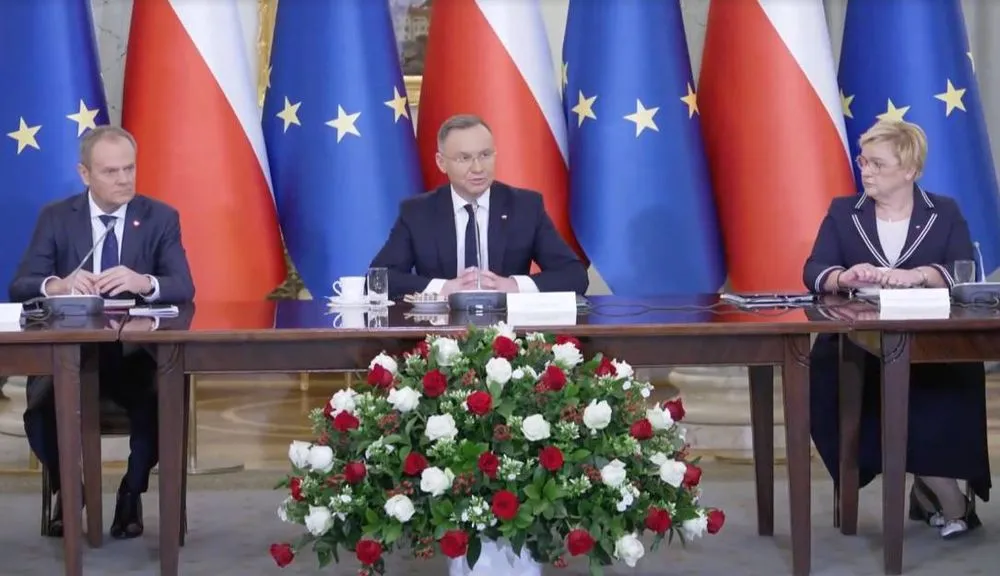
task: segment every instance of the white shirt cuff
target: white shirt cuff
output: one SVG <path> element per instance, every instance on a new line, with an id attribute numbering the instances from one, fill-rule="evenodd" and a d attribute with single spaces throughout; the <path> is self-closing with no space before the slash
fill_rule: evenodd
<path id="1" fill-rule="evenodd" d="M 514 279 L 518 286 L 519 292 L 524 293 L 535 293 L 539 292 L 537 285 L 534 282 L 529 276 L 518 275 L 514 275 L 510 277 Z"/>
<path id="2" fill-rule="evenodd" d="M 140 295 L 143 300 L 147 302 L 154 302 L 159 298 L 160 294 L 159 284 L 157 278 L 151 275 L 145 275 L 149 279 L 153 288 L 152 293 L 147 296 Z"/>
<path id="3" fill-rule="evenodd" d="M 422 293 L 426 294 L 433 293 L 440 294 L 447 280 L 441 279 L 432 279 Z"/>
<path id="4" fill-rule="evenodd" d="M 40 292 L 43 297 L 50 297 L 46 290 L 46 284 L 51 280 L 60 278 L 57 276 L 50 276 L 45 278 L 41 284 L 40 288 Z"/>

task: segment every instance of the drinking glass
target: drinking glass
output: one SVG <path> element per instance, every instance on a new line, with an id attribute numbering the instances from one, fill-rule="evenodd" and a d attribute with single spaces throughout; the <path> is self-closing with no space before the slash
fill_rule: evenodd
<path id="1" fill-rule="evenodd" d="M 388 299 L 388 273 L 387 268 L 381 267 L 369 269 L 367 275 L 367 286 L 369 303 L 375 305 L 383 305 L 387 303 Z"/>
<path id="2" fill-rule="evenodd" d="M 957 260 L 954 264 L 954 280 L 956 284 L 969 283 L 976 282 L 976 263 L 972 260 Z"/>

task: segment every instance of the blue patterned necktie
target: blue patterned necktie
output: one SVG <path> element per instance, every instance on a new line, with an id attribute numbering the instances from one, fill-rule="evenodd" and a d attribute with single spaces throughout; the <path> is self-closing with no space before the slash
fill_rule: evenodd
<path id="1" fill-rule="evenodd" d="M 476 216 L 474 208 L 471 204 L 466 204 L 464 207 L 468 213 L 469 217 L 465 233 L 465 268 L 474 267 L 478 267 L 478 261 L 476 239 Z M 460 269 L 459 273 L 463 272 Z"/>
<path id="2" fill-rule="evenodd" d="M 114 228 L 114 224 L 117 218 L 111 215 L 101 215 L 99 217 L 104 226 L 109 229 L 103 243 L 101 254 L 101 272 L 119 265 L 119 243 Z"/>

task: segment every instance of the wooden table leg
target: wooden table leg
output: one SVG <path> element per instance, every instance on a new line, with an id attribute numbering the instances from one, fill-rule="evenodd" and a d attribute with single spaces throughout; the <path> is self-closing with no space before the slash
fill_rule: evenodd
<path id="1" fill-rule="evenodd" d="M 910 339 L 908 334 L 884 332 L 881 339 L 882 357 L 882 380 L 881 397 L 882 425 L 884 570 L 885 574 L 902 574 L 906 459 L 908 428 L 908 414 L 910 379 Z"/>
<path id="2" fill-rule="evenodd" d="M 177 576 L 179 569 L 179 556 L 181 521 L 181 490 L 184 473 L 184 427 L 185 418 L 183 356 L 182 347 L 175 344 L 157 345 L 157 371 L 159 429 L 160 537 L 160 574 L 164 576 Z"/>
<path id="3" fill-rule="evenodd" d="M 859 478 L 858 461 L 860 434 L 861 409 L 864 371 L 865 351 L 851 342 L 846 335 L 841 335 L 840 341 L 839 392 L 839 433 L 840 437 L 839 480 L 839 526 L 842 534 L 853 535 L 857 533 L 859 494 Z"/>
<path id="4" fill-rule="evenodd" d="M 750 389 L 752 445 L 755 475 L 758 534 L 770 536 L 774 533 L 774 421 L 773 407 L 774 371 L 773 366 L 749 366 L 749 381 Z"/>
<path id="5" fill-rule="evenodd" d="M 811 566 L 811 478 L 809 376 L 810 337 L 806 335 L 790 335 L 785 337 L 785 356 L 782 371 L 786 448 L 789 483 L 793 572 L 794 576 L 804 576 L 809 574 Z"/>
<path id="6" fill-rule="evenodd" d="M 86 344 L 81 347 L 80 385 L 84 499 L 87 521 L 87 539 L 90 546 L 94 548 L 101 547 L 103 542 L 102 497 L 102 467 L 100 425 L 99 352 L 98 345 Z"/>
<path id="7" fill-rule="evenodd" d="M 81 444 L 80 345 L 54 345 L 53 350 L 53 372 L 60 474 L 60 492 L 63 510 L 65 572 L 66 576 L 82 576 L 82 551 L 81 547 L 82 519 L 81 507 L 82 497 L 80 486 L 81 474 L 80 460 L 82 451 Z"/>

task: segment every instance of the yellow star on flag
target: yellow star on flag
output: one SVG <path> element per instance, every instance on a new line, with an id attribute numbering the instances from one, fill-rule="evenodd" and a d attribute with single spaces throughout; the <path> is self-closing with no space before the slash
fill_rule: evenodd
<path id="1" fill-rule="evenodd" d="M 935 98 L 947 103 L 946 112 L 946 117 L 950 115 L 953 110 L 957 108 L 963 111 L 966 111 L 962 99 L 967 89 L 956 89 L 948 78 L 946 92 L 935 95 Z"/>
<path id="2" fill-rule="evenodd" d="M 840 95 L 842 110 L 843 115 L 847 118 L 853 118 L 853 114 L 850 108 L 852 103 L 855 98 L 855 95 L 845 95 L 843 91 L 844 90 L 840 90 Z"/>
<path id="3" fill-rule="evenodd" d="M 637 99 L 637 104 L 636 112 L 625 116 L 623 118 L 636 124 L 636 138 L 647 128 L 658 132 L 658 128 L 653 119 L 658 110 L 658 107 L 648 108 L 644 107 L 641 101 Z"/>
<path id="4" fill-rule="evenodd" d="M 689 119 L 696 113 L 700 115 L 700 111 L 698 107 L 697 96 L 690 83 L 687 83 L 687 94 L 679 99 L 686 104 L 688 108 Z"/>
<path id="5" fill-rule="evenodd" d="M 284 108 L 275 115 L 284 121 L 283 132 L 286 132 L 291 124 L 301 126 L 301 124 L 297 114 L 302 102 L 298 102 L 292 105 L 287 96 L 284 99 Z"/>
<path id="6" fill-rule="evenodd" d="M 393 86 L 394 98 L 383 103 L 394 111 L 394 122 L 398 122 L 399 118 L 404 117 L 409 118 L 408 97 L 404 95 L 400 95 L 398 88 Z"/>
<path id="7" fill-rule="evenodd" d="M 337 142 L 339 143 L 343 138 L 345 134 L 352 134 L 359 137 L 361 136 L 355 124 L 361 113 L 359 112 L 351 114 L 346 113 L 342 106 L 338 105 L 338 117 L 325 123 L 327 125 L 337 130 Z"/>
<path id="8" fill-rule="evenodd" d="M 570 110 L 578 115 L 578 127 L 581 126 L 586 118 L 597 119 L 593 109 L 594 102 L 596 101 L 597 95 L 588 98 L 579 90 L 578 97 L 578 103 Z"/>
<path id="9" fill-rule="evenodd" d="M 83 100 L 79 100 L 79 112 L 65 116 L 78 124 L 77 129 L 77 137 L 81 136 L 88 127 L 92 129 L 96 128 L 96 124 L 95 119 L 100 110 L 99 108 L 91 110 L 87 108 Z"/>
<path id="10" fill-rule="evenodd" d="M 41 125 L 33 126 L 29 127 L 22 116 L 20 118 L 19 125 L 19 129 L 13 132 L 7 133 L 7 136 L 18 142 L 17 153 L 18 155 L 27 147 L 31 147 L 40 150 L 40 148 L 35 137 L 36 133 L 40 130 Z"/>
<path id="11" fill-rule="evenodd" d="M 904 120 L 904 116 L 911 106 L 905 106 L 898 108 L 895 106 L 891 99 L 888 99 L 887 104 L 887 109 L 884 113 L 877 115 L 877 119 L 884 121 L 891 121 L 900 122 Z"/>

